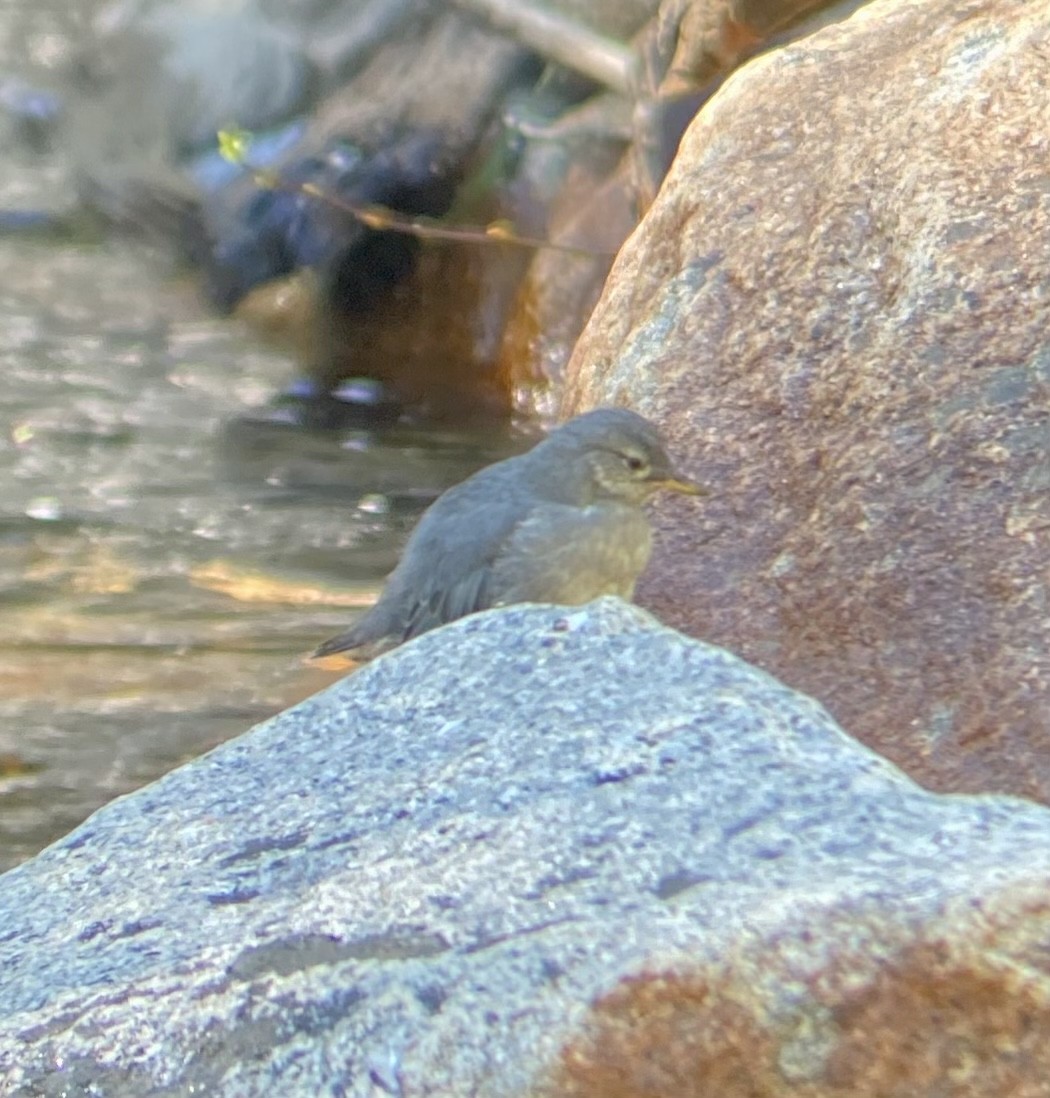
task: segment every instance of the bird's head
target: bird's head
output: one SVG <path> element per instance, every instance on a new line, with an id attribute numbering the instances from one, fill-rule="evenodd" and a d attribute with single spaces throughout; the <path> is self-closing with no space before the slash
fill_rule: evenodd
<path id="1" fill-rule="evenodd" d="M 706 495 L 706 489 L 675 471 L 659 433 L 649 421 L 629 410 L 606 408 L 593 411 L 574 418 L 552 433 L 543 445 L 551 451 L 553 464 L 575 496 L 588 496 L 575 502 L 614 500 L 639 505 L 656 491 L 663 489 L 691 495 Z"/>

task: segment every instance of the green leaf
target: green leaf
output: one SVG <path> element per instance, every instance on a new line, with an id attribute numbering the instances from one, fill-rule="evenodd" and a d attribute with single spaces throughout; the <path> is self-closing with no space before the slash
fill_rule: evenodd
<path id="1" fill-rule="evenodd" d="M 225 160 L 233 164 L 242 165 L 246 163 L 248 155 L 254 136 L 248 131 L 237 128 L 218 130 L 217 137 L 219 153 Z"/>

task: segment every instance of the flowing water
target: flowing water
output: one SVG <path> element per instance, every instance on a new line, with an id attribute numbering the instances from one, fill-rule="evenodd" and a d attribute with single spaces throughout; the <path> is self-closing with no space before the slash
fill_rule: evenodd
<path id="1" fill-rule="evenodd" d="M 339 673 L 304 665 L 302 657 L 368 605 L 419 513 L 439 492 L 483 464 L 524 446 L 504 426 L 466 432 L 413 429 L 319 432 L 261 422 L 266 403 L 294 376 L 291 362 L 258 344 L 235 323 L 210 316 L 189 280 L 177 280 L 158 257 L 119 241 L 80 243 L 0 235 L 0 803 L 0 871 L 27 858 L 113 797 L 131 790 L 335 680 Z M 5 104 L 29 87 L 48 87 L 48 71 L 68 70 L 95 0 L 0 0 L 0 211 L 69 208 L 73 193 L 63 145 L 34 148 Z"/>
<path id="2" fill-rule="evenodd" d="M 333 681 L 339 675 L 304 665 L 301 657 L 370 602 L 419 511 L 447 485 L 522 444 L 502 429 L 468 433 L 414 430 L 313 432 L 252 421 L 293 372 L 287 360 L 256 345 L 236 324 L 208 316 L 190 285 L 173 281 L 154 260 L 118 243 L 95 246 L 0 240 L 0 425 L 0 869 L 12 866 L 68 830 L 106 800 L 130 790 Z"/>

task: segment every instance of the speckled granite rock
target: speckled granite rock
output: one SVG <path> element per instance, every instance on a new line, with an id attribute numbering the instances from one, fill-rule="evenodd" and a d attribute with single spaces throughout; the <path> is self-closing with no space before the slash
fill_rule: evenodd
<path id="1" fill-rule="evenodd" d="M 959 791 L 1000 790 L 1050 799 L 1050 615 L 1047 611 L 1050 550 L 1050 293 L 1050 131 L 1046 123 L 1046 52 L 1050 45 L 1050 8 L 1016 1 L 878 0 L 848 20 L 749 65 L 731 78 L 693 126 L 658 201 L 621 255 L 573 360 L 564 412 L 622 400 L 661 421 L 690 472 L 721 487 L 703 525 L 666 521 L 664 547 L 638 597 L 667 622 L 739 653 L 823 701 L 843 725 L 934 789 Z"/>
<path id="2" fill-rule="evenodd" d="M 652 201 L 674 156 L 683 129 L 724 78 L 747 56 L 808 34 L 827 23 L 847 18 L 864 0 L 663 0 L 659 12 L 636 37 L 637 52 L 645 59 L 645 75 L 636 100 L 625 108 L 620 124 L 631 137 L 629 146 L 611 144 L 600 155 L 596 131 L 584 136 L 604 112 L 611 133 L 616 130 L 608 101 L 600 113 L 596 98 L 560 122 L 572 166 L 543 203 L 546 223 L 530 227 L 534 235 L 585 249 L 591 254 L 539 250 L 530 264 L 502 337 L 499 366 L 518 402 L 548 415 L 560 396 L 571 351 L 599 296 L 615 255 Z M 525 172 L 525 178 L 542 179 L 541 171 Z"/>
<path id="3" fill-rule="evenodd" d="M 614 599 L 580 609 L 518 608 L 479 615 L 425 636 L 226 746 L 102 810 L 69 837 L 0 879 L 0 1091 L 5 1096 L 409 1096 L 844 1096 L 1042 1096 L 1050 1067 L 1050 814 L 1033 804 L 1002 797 L 951 798 L 927 793 L 839 730 L 818 706 L 724 652 L 686 639 Z"/>

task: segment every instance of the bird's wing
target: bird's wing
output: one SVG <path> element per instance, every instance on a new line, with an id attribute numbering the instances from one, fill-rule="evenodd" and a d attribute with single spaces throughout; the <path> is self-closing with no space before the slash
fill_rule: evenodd
<path id="1" fill-rule="evenodd" d="M 413 532 L 376 605 L 345 632 L 325 643 L 314 653 L 318 656 L 361 649 L 375 653 L 470 613 L 493 605 L 491 586 L 492 566 L 512 533 L 528 514 L 531 500 L 506 462 L 487 468 L 444 494 L 423 516 Z"/>
<path id="2" fill-rule="evenodd" d="M 433 585 L 413 602 L 403 632 L 404 639 L 410 638 L 474 612 L 492 605 L 489 594 L 490 567 L 483 562 L 458 579 L 444 584 Z"/>
<path id="3" fill-rule="evenodd" d="M 501 466 L 493 466 L 451 490 L 441 499 L 442 507 L 424 516 L 407 546 L 401 563 L 391 578 L 390 594 L 398 593 L 403 607 L 402 638 L 407 639 L 463 616 L 493 606 L 492 567 L 516 529 L 528 515 L 532 501 L 512 477 L 505 476 Z"/>

